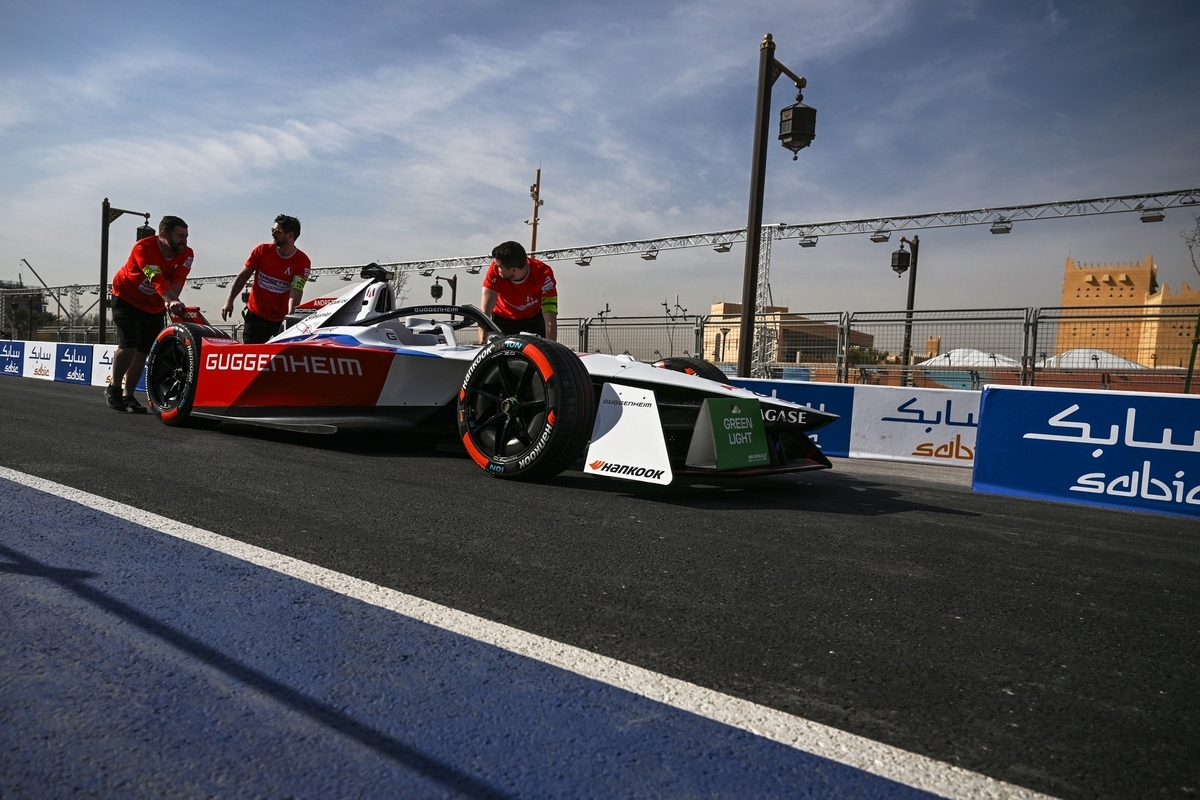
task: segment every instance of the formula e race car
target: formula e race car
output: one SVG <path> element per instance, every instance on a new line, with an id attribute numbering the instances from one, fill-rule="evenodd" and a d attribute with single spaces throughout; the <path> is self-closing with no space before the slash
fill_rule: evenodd
<path id="1" fill-rule="evenodd" d="M 374 264 L 362 268 L 363 281 L 334 296 L 301 305 L 280 334 L 262 345 L 247 345 L 206 324 L 177 320 L 161 331 L 147 359 L 146 389 L 151 410 L 167 425 L 209 426 L 229 422 L 315 433 L 362 430 L 430 431 L 453 435 L 480 467 L 498 477 L 535 480 L 553 477 L 584 456 L 584 472 L 666 485 L 677 474 L 755 475 L 827 468 L 832 465 L 806 434 L 837 420 L 836 415 L 733 387 L 715 365 L 693 358 L 666 359 L 651 366 L 626 355 L 583 354 L 532 334 L 504 335 L 474 306 L 431 305 L 397 308 L 389 273 Z"/>

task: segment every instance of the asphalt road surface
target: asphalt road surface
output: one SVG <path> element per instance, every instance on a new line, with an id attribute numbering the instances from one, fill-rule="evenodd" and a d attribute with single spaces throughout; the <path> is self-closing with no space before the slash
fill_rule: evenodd
<path id="1" fill-rule="evenodd" d="M 318 437 L 225 425 L 211 431 L 166 428 L 150 416 L 117 415 L 105 406 L 100 389 L 0 377 L 0 465 L 57 482 L 412 595 L 1038 791 L 1066 797 L 1193 796 L 1200 786 L 1200 527 L 1192 520 L 974 494 L 966 471 L 837 460 L 833 471 L 737 482 L 683 480 L 661 488 L 568 472 L 543 485 L 494 480 L 453 449 L 418 446 L 386 437 Z"/>

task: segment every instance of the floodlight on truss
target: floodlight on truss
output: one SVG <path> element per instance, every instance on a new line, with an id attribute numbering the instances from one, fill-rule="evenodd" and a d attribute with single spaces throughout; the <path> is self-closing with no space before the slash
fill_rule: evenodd
<path id="1" fill-rule="evenodd" d="M 713 247 L 713 251 L 720 253 L 725 253 L 730 252 L 731 248 L 731 243 L 723 241 L 716 243 Z"/>
<path id="2" fill-rule="evenodd" d="M 990 227 L 990 232 L 993 234 L 1007 234 L 1011 232 L 1013 226 L 1011 221 L 1002 217 L 994 222 Z"/>
<path id="3" fill-rule="evenodd" d="M 877 243 L 884 243 L 889 241 L 891 231 L 886 229 L 879 229 L 870 235 L 870 241 Z"/>
<path id="4" fill-rule="evenodd" d="M 1142 212 L 1140 218 L 1142 223 L 1161 222 L 1166 218 L 1162 207 L 1147 207 Z"/>
<path id="5" fill-rule="evenodd" d="M 652 261 L 657 259 L 658 251 L 657 249 L 650 249 L 641 254 L 640 256 L 643 260 Z"/>
<path id="6" fill-rule="evenodd" d="M 805 236 L 799 239 L 798 243 L 800 247 L 811 248 L 817 246 L 818 237 L 812 236 Z"/>
<path id="7" fill-rule="evenodd" d="M 478 274 L 481 272 L 482 266 L 477 264 L 470 267 L 467 269 L 468 274 Z"/>
<path id="8" fill-rule="evenodd" d="M 587 266 L 591 264 L 592 258 L 591 256 L 582 256 L 574 262 L 576 264 L 580 266 Z"/>

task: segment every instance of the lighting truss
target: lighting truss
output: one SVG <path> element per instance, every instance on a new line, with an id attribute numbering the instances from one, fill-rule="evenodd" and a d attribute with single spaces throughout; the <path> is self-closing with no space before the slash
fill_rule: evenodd
<path id="1" fill-rule="evenodd" d="M 891 232 L 977 225 L 994 226 L 998 224 L 1119 213 L 1138 213 L 1144 221 L 1156 221 L 1169 208 L 1200 207 L 1200 188 L 1182 190 L 1023 205 L 816 223 L 764 225 L 774 239 L 805 239 L 824 236 L 871 235 L 883 230 Z M 746 242 L 746 228 L 538 251 L 532 255 L 544 261 L 576 261 L 587 258 L 628 254 L 657 255 L 660 251 L 707 247 L 724 253 L 730 245 Z M 469 271 L 481 269 L 491 262 L 490 254 L 438 259 L 379 263 L 386 269 L 401 272 L 465 269 Z M 362 265 L 338 265 L 312 268 L 312 276 L 356 274 Z M 216 284 L 234 279 L 234 275 L 204 277 L 188 276 L 191 286 Z M 98 293 L 96 284 L 82 287 Z M 77 287 L 52 287 L 44 292 Z"/>

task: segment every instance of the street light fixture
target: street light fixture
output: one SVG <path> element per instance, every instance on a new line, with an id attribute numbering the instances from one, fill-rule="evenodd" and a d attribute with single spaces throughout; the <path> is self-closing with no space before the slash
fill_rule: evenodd
<path id="1" fill-rule="evenodd" d="M 443 295 L 443 289 L 439 282 L 444 281 L 451 287 L 451 305 L 457 305 L 456 300 L 457 276 L 446 277 L 444 276 L 436 276 L 434 284 L 431 285 L 430 290 L 431 297 L 436 300 L 440 300 Z"/>
<path id="2" fill-rule="evenodd" d="M 806 79 L 794 73 L 774 57 L 776 48 L 772 35 L 768 32 L 761 43 L 747 230 L 737 375 L 743 377 L 750 377 L 757 295 L 767 151 L 768 128 L 771 111 L 771 89 L 781 75 L 787 75 L 794 83 L 797 90 L 797 102 L 781 111 L 779 141 L 796 158 L 799 150 L 809 146 L 815 136 L 816 110 L 803 104 L 801 92 L 807 85 Z"/>
<path id="3" fill-rule="evenodd" d="M 919 236 L 914 236 L 911 240 L 901 236 L 899 249 L 892 254 L 891 266 L 900 278 L 910 268 L 906 310 L 904 342 L 901 359 L 902 369 L 902 376 L 901 385 L 906 386 L 910 385 L 908 369 L 911 355 L 911 345 L 912 323 L 915 294 L 915 288 L 919 250 Z M 903 249 L 906 243 L 911 247 L 911 254 Z"/>

